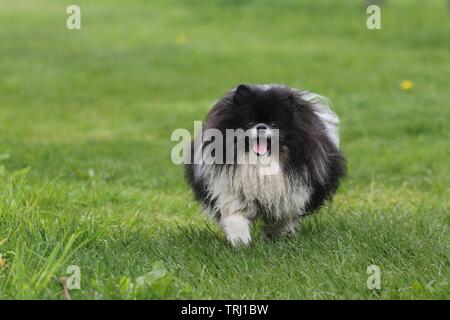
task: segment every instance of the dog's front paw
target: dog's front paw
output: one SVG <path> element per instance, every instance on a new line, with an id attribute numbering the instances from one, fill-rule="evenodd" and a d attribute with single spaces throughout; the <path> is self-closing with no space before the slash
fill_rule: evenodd
<path id="1" fill-rule="evenodd" d="M 282 221 L 277 224 L 273 225 L 265 226 L 264 228 L 264 232 L 267 238 L 272 239 L 282 238 L 285 237 L 292 237 L 294 236 L 296 232 L 297 220 L 292 220 L 290 221 Z"/>
<path id="2" fill-rule="evenodd" d="M 250 227 L 250 221 L 244 217 L 240 215 L 231 215 L 222 218 L 221 224 L 224 229 L 226 236 L 228 240 L 234 247 L 242 245 L 247 245 L 251 242 Z"/>
<path id="3" fill-rule="evenodd" d="M 251 241 L 251 237 L 249 232 L 242 232 L 244 233 L 232 234 L 227 234 L 227 239 L 234 247 L 243 246 L 241 245 L 245 246 L 248 245 Z"/>

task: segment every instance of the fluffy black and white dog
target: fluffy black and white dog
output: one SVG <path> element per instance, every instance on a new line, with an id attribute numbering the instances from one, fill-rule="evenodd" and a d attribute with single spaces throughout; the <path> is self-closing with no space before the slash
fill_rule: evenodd
<path id="1" fill-rule="evenodd" d="M 330 108 L 326 98 L 306 91 L 301 91 L 280 85 L 239 85 L 224 95 L 215 105 L 208 115 L 202 131 L 191 144 L 191 158 L 195 162 L 185 165 L 186 179 L 193 189 L 196 199 L 204 205 L 205 210 L 213 216 L 223 228 L 229 241 L 234 245 L 247 244 L 251 241 L 250 230 L 251 222 L 258 217 L 263 220 L 265 233 L 269 236 L 275 237 L 294 234 L 299 218 L 315 211 L 332 198 L 346 170 L 345 160 L 339 149 L 338 117 Z M 210 128 L 226 137 L 229 129 L 246 133 L 227 140 L 221 149 L 210 150 L 209 156 L 216 156 L 220 161 L 196 161 L 193 159 L 204 159 L 203 153 L 214 139 L 204 137 Z M 261 169 L 268 164 L 275 169 L 265 173 Z M 227 151 L 234 151 L 230 158 Z M 243 146 L 243 152 L 239 152 L 239 146 Z"/>

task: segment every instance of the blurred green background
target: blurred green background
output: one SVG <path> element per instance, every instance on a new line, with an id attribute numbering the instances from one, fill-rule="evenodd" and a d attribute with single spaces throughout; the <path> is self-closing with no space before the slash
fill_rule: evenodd
<path id="1" fill-rule="evenodd" d="M 75 1 L 81 8 L 81 30 L 66 30 L 67 6 L 74 2 L 51 0 L 0 0 L 0 255 L 0 298 L 64 298 L 58 279 L 66 274 L 66 266 L 74 264 L 81 268 L 81 290 L 70 290 L 73 298 L 372 298 L 449 298 L 450 249 L 448 200 L 449 196 L 450 42 L 450 17 L 446 0 L 385 0 L 382 6 L 382 30 L 367 30 L 365 1 L 338 1 L 245 1 L 229 0 Z M 334 201 L 316 215 L 302 221 L 299 235 L 290 241 L 266 242 L 256 227 L 253 246 L 237 251 L 229 247 L 220 231 L 201 213 L 183 179 L 182 168 L 170 162 L 171 132 L 178 127 L 193 130 L 193 120 L 203 120 L 213 101 L 238 83 L 280 83 L 327 95 L 341 119 L 342 148 L 348 160 L 349 175 Z M 382 289 L 368 290 L 366 269 L 371 263 L 381 266 Z M 401 88 L 403 81 L 412 81 L 412 89 Z M 145 284 L 137 285 L 136 279 L 144 274 Z"/>

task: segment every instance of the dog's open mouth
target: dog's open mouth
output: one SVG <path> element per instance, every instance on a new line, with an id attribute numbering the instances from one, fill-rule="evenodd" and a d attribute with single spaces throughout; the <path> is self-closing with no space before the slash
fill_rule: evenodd
<path id="1" fill-rule="evenodd" d="M 268 138 L 262 138 L 258 137 L 252 144 L 252 150 L 256 155 L 261 156 L 266 154 L 270 152 L 270 139 Z"/>

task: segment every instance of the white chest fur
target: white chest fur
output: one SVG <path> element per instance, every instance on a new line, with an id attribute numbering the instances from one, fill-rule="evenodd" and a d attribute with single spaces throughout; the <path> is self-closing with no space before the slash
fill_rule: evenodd
<path id="1" fill-rule="evenodd" d="M 217 199 L 216 204 L 217 209 L 224 215 L 233 214 L 239 212 L 250 218 L 255 215 L 258 206 L 263 209 L 264 213 L 276 218 L 302 214 L 306 203 L 309 199 L 311 193 L 309 188 L 304 185 L 301 181 L 296 181 L 286 176 L 277 163 L 279 169 L 274 171 L 267 171 L 267 163 L 266 159 L 259 158 L 257 161 L 238 164 L 231 166 L 224 166 L 218 171 L 214 165 L 200 165 L 198 169 L 197 174 L 202 176 L 208 184 L 208 188 L 211 197 Z"/>

